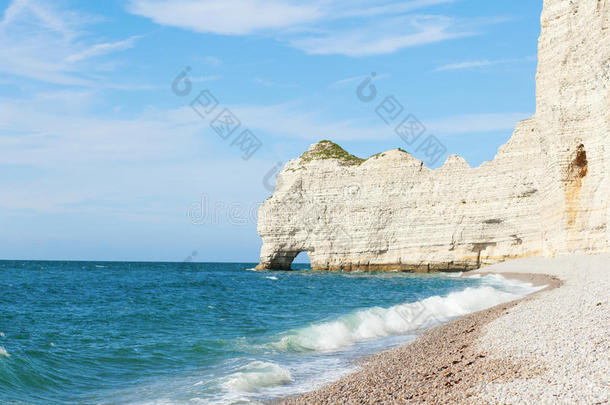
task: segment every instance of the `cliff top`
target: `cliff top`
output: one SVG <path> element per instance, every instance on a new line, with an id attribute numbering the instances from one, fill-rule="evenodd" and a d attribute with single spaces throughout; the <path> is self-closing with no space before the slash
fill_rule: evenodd
<path id="1" fill-rule="evenodd" d="M 304 162 L 308 162 L 314 160 L 335 159 L 346 165 L 358 165 L 365 161 L 365 160 L 349 153 L 337 144 L 328 140 L 324 140 L 312 145 L 306 152 L 301 155 L 299 159 Z"/>
<path id="2" fill-rule="evenodd" d="M 385 157 L 391 157 L 395 159 L 403 159 L 406 157 L 421 162 L 408 152 L 400 148 L 390 150 L 375 154 L 366 159 L 358 157 L 349 153 L 337 144 L 329 140 L 323 140 L 311 145 L 309 149 L 301 155 L 298 159 L 301 163 L 308 163 L 315 160 L 320 160 L 333 159 L 339 161 L 339 165 L 350 166 L 357 166 L 367 161 Z"/>

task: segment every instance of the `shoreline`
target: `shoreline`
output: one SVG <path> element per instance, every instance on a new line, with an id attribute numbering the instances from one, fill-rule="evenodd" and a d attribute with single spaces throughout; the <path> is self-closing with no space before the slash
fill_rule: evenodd
<path id="1" fill-rule="evenodd" d="M 511 302 L 518 302 L 529 297 L 534 296 L 539 293 L 557 288 L 561 286 L 563 282 L 557 277 L 551 274 L 529 273 L 507 272 L 499 273 L 501 272 L 491 272 L 480 269 L 472 271 L 466 272 L 463 275 L 469 275 L 480 274 L 481 276 L 490 275 L 500 275 L 510 280 L 515 280 L 532 284 L 535 287 L 545 286 L 547 287 Z"/>
<path id="2" fill-rule="evenodd" d="M 493 341 L 491 350 L 478 342 L 488 340 L 489 329 L 526 303 L 536 306 L 536 302 L 556 291 L 562 292 L 570 278 L 556 269 L 572 267 L 579 257 L 570 257 L 574 260 L 533 258 L 503 263 L 474 271 L 464 272 L 463 276 L 497 274 L 509 279 L 528 282 L 536 286 L 548 286 L 543 289 L 516 300 L 473 313 L 425 331 L 414 340 L 402 346 L 360 359 L 362 368 L 338 380 L 308 393 L 281 398 L 268 402 L 272 404 L 351 404 L 374 403 L 484 403 L 520 400 L 517 395 L 507 399 L 493 392 L 496 388 L 539 379 L 550 370 L 548 365 L 533 356 L 496 356 L 496 345 L 503 345 L 503 341 Z M 502 339 L 510 339 L 510 334 L 499 333 Z M 610 263 L 610 256 L 602 258 L 604 263 Z"/>

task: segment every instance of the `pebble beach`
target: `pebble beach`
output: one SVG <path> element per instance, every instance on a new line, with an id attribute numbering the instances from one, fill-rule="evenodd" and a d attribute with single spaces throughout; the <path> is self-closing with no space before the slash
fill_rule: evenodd
<path id="1" fill-rule="evenodd" d="M 429 330 L 407 345 L 364 359 L 359 370 L 329 385 L 304 395 L 286 398 L 278 402 L 286 404 L 328 404 L 469 403 L 476 404 L 501 403 L 575 403 L 598 404 L 608 403 L 610 390 L 610 276 L 610 255 L 595 256 L 569 256 L 554 258 L 531 258 L 502 263 L 469 273 L 493 273 L 530 282 L 535 285 L 545 285 L 545 289 L 522 299 L 481 311 Z"/>

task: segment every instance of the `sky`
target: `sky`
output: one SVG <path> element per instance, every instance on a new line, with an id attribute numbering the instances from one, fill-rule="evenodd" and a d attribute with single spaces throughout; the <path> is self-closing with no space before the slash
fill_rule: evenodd
<path id="1" fill-rule="evenodd" d="M 319 140 L 331 139 L 353 154 L 365 158 L 379 152 L 402 147 L 432 168 L 440 167 L 450 154 L 460 154 L 473 168 L 490 159 L 510 137 L 516 123 L 535 112 L 535 70 L 542 1 L 436 0 L 329 0 L 307 1 L 271 0 L 111 0 L 99 1 L 49 0 L 0 1 L 0 259 L 257 262 L 261 243 L 256 231 L 256 209 L 272 192 L 276 170 Z M 397 124 L 412 116 L 425 134 L 409 144 L 394 131 Z M 425 139 L 434 139 L 442 153 L 429 157 L 421 146 Z M 239 127 L 220 124 L 228 113 Z"/>

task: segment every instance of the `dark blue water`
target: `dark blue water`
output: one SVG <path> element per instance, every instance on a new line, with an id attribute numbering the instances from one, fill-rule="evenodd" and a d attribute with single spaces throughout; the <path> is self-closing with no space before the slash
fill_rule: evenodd
<path id="1" fill-rule="evenodd" d="M 205 403 L 238 403 L 253 402 L 308 390 L 352 370 L 356 357 L 407 341 L 422 328 L 526 293 L 528 288 L 500 280 L 392 273 L 320 273 L 305 270 L 288 272 L 254 272 L 251 264 L 178 263 L 61 262 L 0 261 L 0 403 L 97 403 L 184 403 L 195 400 Z"/>

